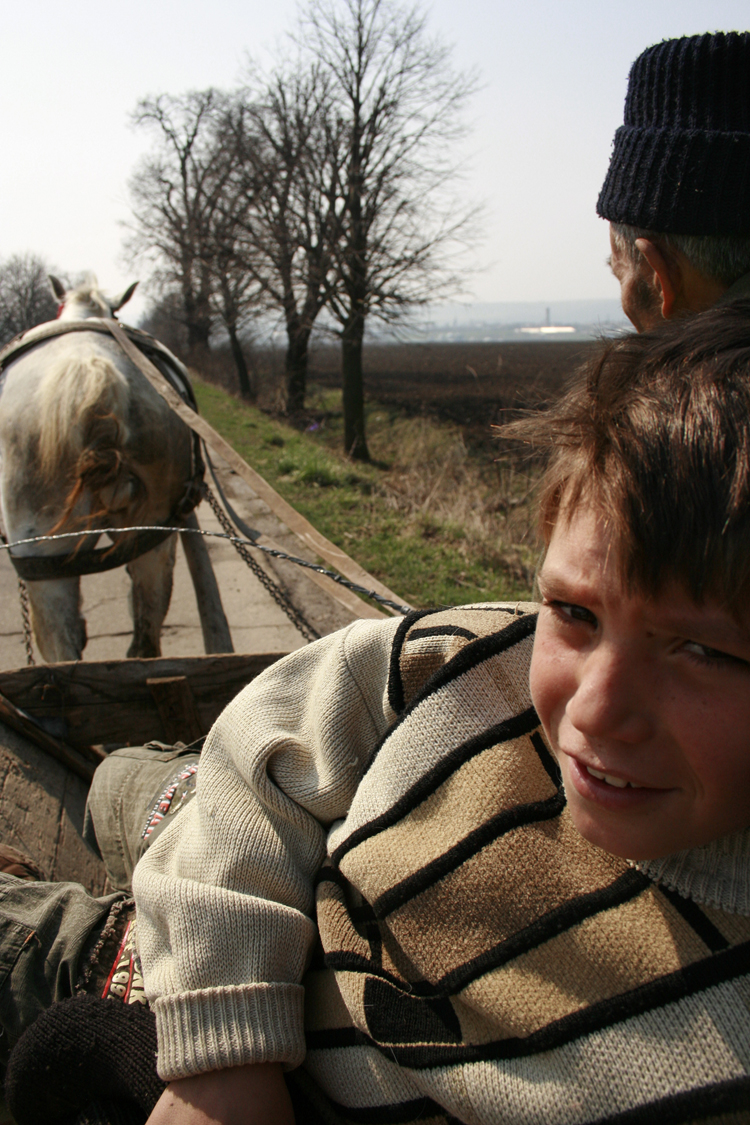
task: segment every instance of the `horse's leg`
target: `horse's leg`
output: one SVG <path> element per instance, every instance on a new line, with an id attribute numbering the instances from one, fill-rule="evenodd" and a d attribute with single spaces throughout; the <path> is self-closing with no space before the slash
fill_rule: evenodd
<path id="1" fill-rule="evenodd" d="M 26 582 L 32 627 L 37 646 L 45 662 L 74 661 L 80 659 L 87 640 L 85 622 L 81 614 L 80 579 L 75 577 Z M 6 535 L 11 543 L 47 534 L 57 520 L 61 506 L 60 498 L 53 495 L 39 495 L 29 485 L 30 470 L 16 448 L 12 447 L 5 452 L 0 490 L 2 497 L 2 512 Z M 42 541 L 15 547 L 13 552 L 17 557 L 59 555 L 63 549 L 58 542 Z"/>
<path id="2" fill-rule="evenodd" d="M 87 641 L 85 621 L 81 614 L 80 580 L 76 578 L 27 582 L 32 627 L 36 641 L 43 659 L 48 663 L 79 660 Z"/>
<path id="3" fill-rule="evenodd" d="M 132 581 L 130 603 L 133 622 L 133 638 L 126 656 L 142 658 L 157 657 L 161 655 L 160 638 L 162 625 L 170 604 L 177 537 L 172 534 L 164 542 L 128 564 L 127 569 Z"/>

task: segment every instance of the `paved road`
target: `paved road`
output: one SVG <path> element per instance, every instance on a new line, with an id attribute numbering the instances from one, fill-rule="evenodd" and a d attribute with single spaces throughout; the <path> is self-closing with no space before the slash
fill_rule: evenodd
<path id="1" fill-rule="evenodd" d="M 208 544 L 236 652 L 269 652 L 290 651 L 307 643 L 242 561 L 230 543 L 210 538 Z M 125 657 L 130 642 L 131 628 L 128 606 L 129 579 L 124 569 L 82 578 L 83 609 L 89 638 L 84 654 L 85 660 L 102 660 Z M 173 597 L 162 634 L 162 651 L 165 656 L 198 655 L 203 649 L 197 606 L 182 550 L 178 547 Z M 298 567 L 259 556 L 263 568 L 287 586 L 297 610 L 302 611 L 322 636 L 353 619 L 349 612 L 328 598 Z M 249 525 L 270 536 L 292 554 L 313 557 L 227 465 L 219 460 L 218 469 L 222 487 L 237 511 Z M 12 669 L 26 664 L 16 574 L 5 552 L 0 552 L 0 669 Z M 207 530 L 221 530 L 211 509 L 204 501 L 197 513 L 201 527 Z"/>

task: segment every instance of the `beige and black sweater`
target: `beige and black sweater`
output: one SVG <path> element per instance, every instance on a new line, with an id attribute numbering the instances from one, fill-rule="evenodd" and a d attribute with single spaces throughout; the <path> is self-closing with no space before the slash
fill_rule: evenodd
<path id="1" fill-rule="evenodd" d="M 750 844 L 746 833 L 639 869 L 584 842 L 568 818 L 559 778 L 528 696 L 528 670 L 535 617 L 490 606 L 413 615 L 404 622 L 358 623 L 278 664 L 242 693 L 219 720 L 204 752 L 196 798 L 140 863 L 135 881 L 146 986 L 158 1017 L 161 1074 L 165 1077 L 274 1058 L 298 1066 L 297 1086 L 325 1121 L 386 1122 L 544 1123 L 750 1121 Z M 313 884 L 320 942 L 311 923 Z"/>

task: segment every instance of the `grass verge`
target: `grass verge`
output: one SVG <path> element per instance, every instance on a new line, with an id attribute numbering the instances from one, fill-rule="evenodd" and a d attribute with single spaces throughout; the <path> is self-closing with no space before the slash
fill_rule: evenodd
<path id="1" fill-rule="evenodd" d="M 515 600 L 529 598 L 536 555 L 530 512 L 532 482 L 509 456 L 492 462 L 466 448 L 459 427 L 368 403 L 367 432 L 372 464 L 352 463 L 342 455 L 341 391 L 313 389 L 309 397 L 309 424 L 303 432 L 195 378 L 195 390 L 200 410 L 210 424 L 289 502 L 326 536 L 412 605 L 421 607 L 500 599 Z"/>

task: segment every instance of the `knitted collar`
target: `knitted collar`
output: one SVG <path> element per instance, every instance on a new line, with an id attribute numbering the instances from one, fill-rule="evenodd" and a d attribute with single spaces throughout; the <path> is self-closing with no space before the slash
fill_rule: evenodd
<path id="1" fill-rule="evenodd" d="M 702 905 L 719 908 L 727 912 L 750 916 L 750 828 L 720 838 L 705 846 L 684 850 L 658 859 L 635 862 L 631 864 L 653 880 Z"/>

